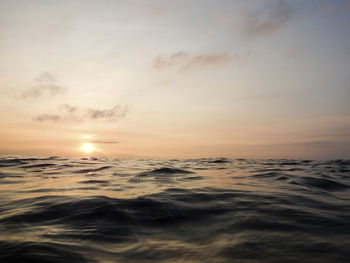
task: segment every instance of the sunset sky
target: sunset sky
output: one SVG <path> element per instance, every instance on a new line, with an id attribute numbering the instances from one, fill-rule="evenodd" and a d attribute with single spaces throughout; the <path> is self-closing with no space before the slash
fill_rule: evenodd
<path id="1" fill-rule="evenodd" d="M 0 154 L 31 156 L 77 156 L 90 155 L 114 157 L 171 158 L 229 157 L 236 158 L 304 158 L 323 159 L 350 158 L 350 1 L 306 1 L 302 0 L 284 1 L 210 1 L 175 1 L 127 0 L 123 1 L 33 0 L 0 0 Z"/>

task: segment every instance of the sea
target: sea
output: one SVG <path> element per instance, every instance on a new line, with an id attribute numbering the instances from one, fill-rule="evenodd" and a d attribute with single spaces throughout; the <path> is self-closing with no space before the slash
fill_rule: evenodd
<path id="1" fill-rule="evenodd" d="M 28 158 L 7 156 L 0 158 L 0 262 L 37 262 L 63 262 L 67 263 L 82 262 L 228 262 L 248 263 L 263 262 L 350 262 L 350 160 L 306 160 L 272 159 L 259 160 L 251 159 L 204 158 L 200 159 L 172 160 L 91 158 Z"/>

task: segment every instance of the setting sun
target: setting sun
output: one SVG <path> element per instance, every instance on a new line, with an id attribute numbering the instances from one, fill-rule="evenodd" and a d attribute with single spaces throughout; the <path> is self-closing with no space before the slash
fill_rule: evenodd
<path id="1" fill-rule="evenodd" d="M 84 143 L 82 147 L 82 151 L 87 154 L 92 152 L 93 150 L 94 152 L 94 148 L 92 144 L 90 143 Z"/>

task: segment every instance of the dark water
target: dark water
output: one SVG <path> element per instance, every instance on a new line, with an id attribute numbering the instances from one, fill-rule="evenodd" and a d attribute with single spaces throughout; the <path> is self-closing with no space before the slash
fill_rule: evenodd
<path id="1" fill-rule="evenodd" d="M 16 158 L 0 158 L 0 262 L 298 262 L 350 262 L 350 160 L 323 161 L 293 160 L 200 159 L 190 160 L 130 160 L 108 159 Z"/>

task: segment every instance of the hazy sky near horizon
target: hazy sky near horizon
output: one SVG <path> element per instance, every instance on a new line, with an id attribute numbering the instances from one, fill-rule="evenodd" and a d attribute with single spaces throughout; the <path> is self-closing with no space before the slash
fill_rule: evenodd
<path id="1" fill-rule="evenodd" d="M 232 1 L 169 1 L 134 0 L 122 1 L 90 1 L 0 0 L 0 155 L 78 156 L 83 154 L 81 146 L 90 142 L 94 149 L 93 155 L 119 157 L 184 158 L 210 157 L 277 158 L 350 158 L 350 1 L 304 1 L 300 0 Z"/>

